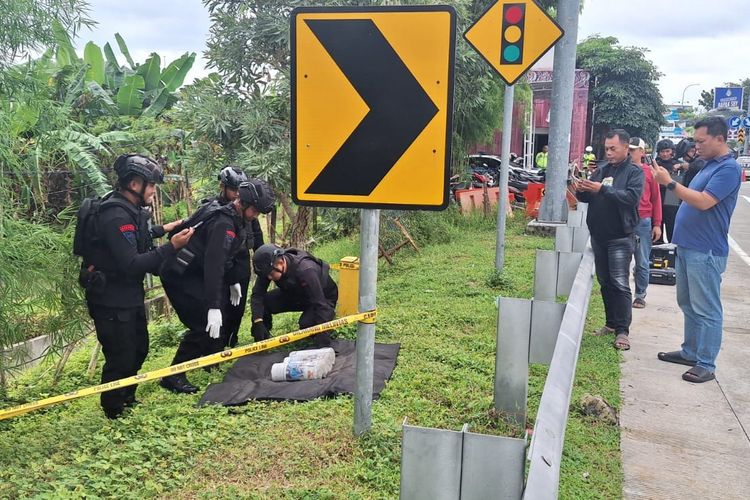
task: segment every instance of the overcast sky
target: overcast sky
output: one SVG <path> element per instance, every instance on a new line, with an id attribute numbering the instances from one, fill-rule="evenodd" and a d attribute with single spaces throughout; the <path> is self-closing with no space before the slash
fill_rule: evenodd
<path id="1" fill-rule="evenodd" d="M 685 104 L 697 105 L 701 90 L 721 86 L 728 81 L 737 81 L 750 76 L 750 2 L 746 0 L 586 0 L 579 24 L 579 40 L 596 33 L 617 37 L 623 45 L 633 45 L 650 49 L 647 55 L 663 74 L 659 86 L 665 103 L 680 103 L 684 91 Z M 135 62 L 143 62 L 153 50 L 162 57 L 162 64 L 170 62 L 186 51 L 196 52 L 198 57 L 185 83 L 208 73 L 202 55 L 210 26 L 210 19 L 200 0 L 90 0 L 92 18 L 99 23 L 95 30 L 82 32 L 77 44 L 80 50 L 89 39 L 102 46 L 109 41 L 123 65 L 125 57 L 120 57 L 113 34 L 119 32 L 127 43 Z M 684 88 L 695 82 L 698 86 Z"/>

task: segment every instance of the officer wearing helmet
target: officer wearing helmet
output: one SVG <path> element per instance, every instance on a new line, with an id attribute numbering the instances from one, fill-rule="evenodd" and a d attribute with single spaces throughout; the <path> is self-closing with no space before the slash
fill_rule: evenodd
<path id="1" fill-rule="evenodd" d="M 256 250 L 264 243 L 263 233 L 258 218 L 253 218 L 250 222 L 246 234 L 245 243 L 235 257 L 235 264 L 240 271 L 238 275 L 240 288 L 238 296 L 230 291 L 231 296 L 225 312 L 224 325 L 224 336 L 228 347 L 236 347 L 238 340 L 238 335 L 245 309 L 250 279 L 250 268 L 249 249 Z M 220 191 L 218 197 L 212 198 L 223 205 L 232 202 L 239 197 L 239 187 L 241 183 L 248 182 L 248 178 L 239 166 L 230 165 L 223 168 L 218 176 Z M 257 179 L 251 179 L 251 183 L 258 183 L 263 186 L 260 191 L 271 193 L 270 187 L 262 181 Z"/>
<path id="2" fill-rule="evenodd" d="M 690 183 L 695 176 L 705 165 L 705 161 L 697 156 L 696 151 L 696 145 L 693 138 L 685 138 L 680 141 L 676 148 L 676 155 L 680 162 L 680 169 L 684 172 L 682 182 L 684 186 L 689 187 Z"/>
<path id="3" fill-rule="evenodd" d="M 136 375 L 148 353 L 149 343 L 144 301 L 143 279 L 146 273 L 156 273 L 161 264 L 189 242 L 193 233 L 192 229 L 185 229 L 174 236 L 169 243 L 153 249 L 148 224 L 151 213 L 146 207 L 152 203 L 155 192 L 155 184 L 163 181 L 162 168 L 151 158 L 136 154 L 120 155 L 113 164 L 118 180 L 115 191 L 102 200 L 97 217 L 97 233 L 83 256 L 81 283 L 84 287 L 89 314 L 93 320 L 105 358 L 101 381 L 103 383 Z M 112 390 L 101 394 L 101 405 L 108 418 L 120 417 L 126 407 L 135 403 L 136 385 L 120 389 Z"/>
<path id="4" fill-rule="evenodd" d="M 596 169 L 596 156 L 593 152 L 593 146 L 587 146 L 581 160 L 581 168 L 587 178 L 589 169 Z"/>
<path id="5" fill-rule="evenodd" d="M 227 344 L 223 329 L 228 303 L 238 306 L 241 293 L 240 281 L 248 270 L 235 258 L 245 245 L 247 225 L 261 213 L 270 213 L 276 197 L 269 185 L 261 180 L 254 179 L 239 184 L 237 191 L 238 197 L 226 204 L 212 203 L 202 209 L 210 212 L 196 227 L 196 232 L 189 245 L 170 260 L 161 272 L 161 279 L 166 293 L 179 318 L 188 329 L 181 340 L 172 363 L 177 364 L 209 354 L 221 351 Z M 177 393 L 195 393 L 198 389 L 189 382 L 184 373 L 163 378 L 160 383 L 162 387 Z"/>
<path id="6" fill-rule="evenodd" d="M 253 266 L 256 276 L 251 298 L 252 324 L 251 332 L 256 342 L 269 338 L 272 327 L 272 315 L 290 311 L 300 311 L 299 328 L 306 328 L 333 320 L 338 296 L 338 287 L 329 274 L 329 265 L 305 251 L 292 248 L 283 249 L 273 244 L 264 244 L 253 255 Z M 314 336 L 315 347 L 322 347 L 330 345 L 330 331 Z M 269 292 L 268 288 L 271 282 L 276 283 L 276 288 Z"/>
<path id="7" fill-rule="evenodd" d="M 675 157 L 675 145 L 670 139 L 663 139 L 657 142 L 656 147 L 657 157 L 655 161 L 659 166 L 663 167 L 668 171 L 675 182 L 682 183 L 683 172 L 680 168 L 680 164 Z M 663 237 L 666 235 L 667 239 L 671 242 L 675 218 L 680 202 L 679 198 L 672 192 L 668 192 L 664 186 L 660 186 L 660 190 L 662 199 L 662 214 L 665 230 L 662 234 L 662 239 L 655 243 L 664 243 Z"/>

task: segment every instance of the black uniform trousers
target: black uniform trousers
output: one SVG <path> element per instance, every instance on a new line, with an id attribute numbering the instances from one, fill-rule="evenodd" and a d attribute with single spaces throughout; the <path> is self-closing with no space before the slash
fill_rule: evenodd
<path id="1" fill-rule="evenodd" d="M 223 313 L 223 333 L 226 337 L 226 346 L 231 347 L 235 347 L 238 342 L 238 336 L 246 305 L 250 279 L 250 275 L 239 281 L 241 288 L 242 297 L 238 306 L 233 306 L 227 299 L 227 304 Z"/>
<path id="2" fill-rule="evenodd" d="M 662 212 L 662 217 L 664 222 L 667 241 L 672 242 L 672 238 L 673 234 L 676 216 L 678 210 L 680 205 L 663 205 Z M 662 236 L 662 240 L 665 238 Z"/>
<path id="3" fill-rule="evenodd" d="M 180 320 L 188 329 L 184 334 L 171 365 L 180 363 L 210 354 L 222 351 L 226 344 L 223 326 L 221 337 L 213 340 L 206 331 L 208 309 L 201 300 L 185 292 L 181 284 L 168 282 L 163 280 L 162 282 L 166 293 Z"/>
<path id="4" fill-rule="evenodd" d="M 102 372 L 101 382 L 105 383 L 135 375 L 141 367 L 147 356 L 149 348 L 149 337 L 144 305 L 133 308 L 112 308 L 88 303 L 89 313 L 94 321 L 97 337 L 101 345 L 105 360 Z M 134 402 L 137 385 L 133 385 L 125 388 L 112 390 L 102 393 L 100 397 L 101 405 L 107 414 L 115 415 L 121 412 L 124 406 Z"/>
<path id="5" fill-rule="evenodd" d="M 263 322 L 270 332 L 272 328 L 272 315 L 284 312 L 302 311 L 298 323 L 301 328 L 306 328 L 326 322 L 331 321 L 335 318 L 335 308 L 338 297 L 338 290 L 333 298 L 325 297 L 331 305 L 331 312 L 330 317 L 316 317 L 316 311 L 310 307 L 301 297 L 286 293 L 282 290 L 277 288 L 266 293 L 264 300 L 264 309 Z M 330 345 L 330 332 L 314 335 L 313 339 L 316 346 L 323 347 Z"/>

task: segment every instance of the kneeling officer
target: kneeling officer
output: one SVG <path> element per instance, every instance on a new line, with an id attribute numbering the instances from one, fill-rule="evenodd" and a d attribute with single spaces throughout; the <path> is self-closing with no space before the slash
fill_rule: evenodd
<path id="1" fill-rule="evenodd" d="M 198 222 L 193 215 L 185 223 L 196 228 L 195 234 L 186 248 L 169 261 L 161 273 L 161 278 L 165 291 L 181 322 L 188 328 L 179 345 L 172 363 L 174 365 L 223 350 L 227 340 L 222 337 L 223 312 L 226 308 L 228 299 L 238 305 L 241 297 L 240 279 L 246 271 L 237 265 L 236 254 L 244 247 L 246 224 L 256 218 L 261 211 L 267 213 L 273 205 L 274 193 L 266 183 L 250 181 L 239 184 L 239 196 L 233 202 L 222 205 L 216 200 L 200 208 L 199 212 L 203 214 Z M 195 393 L 199 389 L 191 384 L 184 373 L 163 378 L 159 385 L 176 393 Z"/>
<path id="2" fill-rule="evenodd" d="M 299 328 L 306 328 L 330 321 L 334 319 L 338 293 L 337 285 L 329 275 L 329 265 L 323 261 L 304 251 L 292 248 L 284 249 L 272 244 L 264 244 L 253 255 L 253 266 L 257 276 L 251 295 L 251 306 L 253 322 L 251 332 L 255 341 L 261 341 L 269 338 L 272 325 L 272 315 L 283 312 L 294 311 L 302 311 L 299 321 Z M 324 347 L 330 345 L 330 332 L 315 335 L 314 340 L 316 347 Z M 277 288 L 269 292 L 268 287 L 273 280 Z"/>

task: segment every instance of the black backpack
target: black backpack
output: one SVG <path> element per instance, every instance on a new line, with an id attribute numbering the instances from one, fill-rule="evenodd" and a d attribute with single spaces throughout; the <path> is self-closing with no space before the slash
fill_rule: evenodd
<path id="1" fill-rule="evenodd" d="M 99 241 L 99 236 L 98 217 L 102 204 L 112 196 L 113 192 L 111 191 L 102 197 L 86 198 L 82 201 L 77 213 L 77 222 L 74 235 L 73 244 L 73 254 L 82 257 L 84 261 L 90 258 L 94 247 Z"/>
<path id="2" fill-rule="evenodd" d="M 224 206 L 219 203 L 219 201 L 214 199 L 215 200 L 208 200 L 198 207 L 198 209 L 170 232 L 167 237 L 170 239 L 175 235 L 187 228 L 199 225 L 213 218 Z"/>
<path id="3" fill-rule="evenodd" d="M 93 255 L 100 247 L 101 240 L 99 228 L 99 216 L 102 211 L 115 206 L 120 206 L 132 213 L 134 207 L 125 201 L 117 198 L 112 198 L 113 190 L 103 196 L 83 199 L 77 213 L 77 221 L 73 241 L 73 254 L 83 258 L 84 263 L 91 260 Z M 137 237 L 140 251 L 145 251 L 150 242 L 144 241 L 139 230 Z M 149 223 L 146 216 L 139 214 L 138 219 L 139 226 Z"/>

